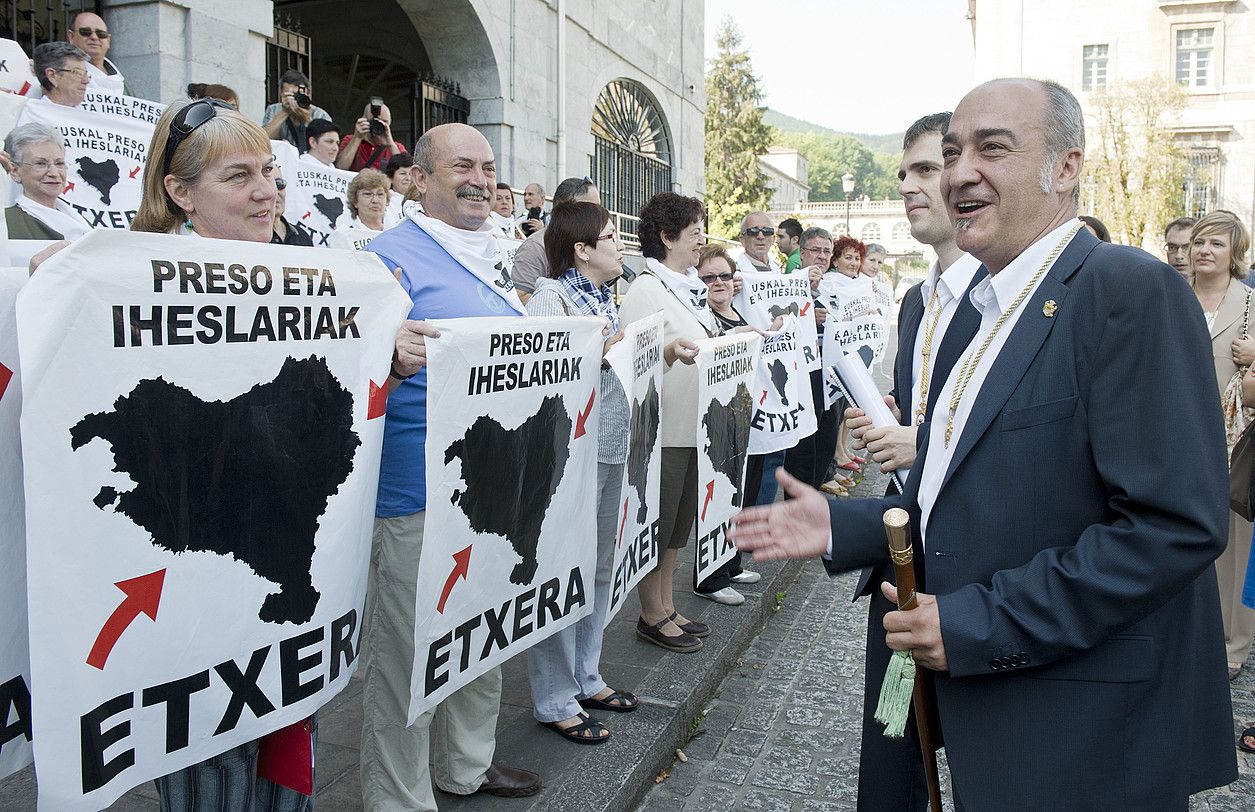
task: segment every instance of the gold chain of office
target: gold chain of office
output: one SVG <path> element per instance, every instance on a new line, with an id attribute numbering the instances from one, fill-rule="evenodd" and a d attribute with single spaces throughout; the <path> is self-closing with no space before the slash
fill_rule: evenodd
<path id="1" fill-rule="evenodd" d="M 1069 231 L 1046 259 L 1038 270 L 999 318 L 976 352 L 967 356 L 961 368 L 950 398 L 949 411 L 944 437 L 944 446 L 948 449 L 951 441 L 956 413 L 972 377 L 987 350 L 1006 322 L 1018 309 L 1045 274 L 1065 247 L 1072 239 L 1082 226 L 1078 225 Z"/>
<path id="2" fill-rule="evenodd" d="M 916 425 L 921 425 L 924 421 L 930 384 L 930 363 L 934 336 L 943 308 L 939 304 L 939 297 L 937 288 L 940 284 L 940 274 L 932 292 L 925 321 L 924 341 L 922 351 L 922 357 L 920 381 L 920 395 L 915 415 Z"/>

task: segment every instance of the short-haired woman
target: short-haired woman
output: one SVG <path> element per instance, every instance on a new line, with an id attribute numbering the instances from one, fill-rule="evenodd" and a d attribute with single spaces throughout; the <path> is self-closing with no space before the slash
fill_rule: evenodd
<path id="1" fill-rule="evenodd" d="M 1205 396 L 1220 395 L 1230 453 L 1252 412 L 1238 408 L 1242 376 L 1255 360 L 1255 339 L 1246 338 L 1242 333 L 1255 331 L 1255 324 L 1251 324 L 1252 291 L 1241 282 L 1246 276 L 1250 236 L 1241 220 L 1229 212 L 1217 211 L 1200 218 L 1191 231 L 1189 257 L 1193 288 L 1202 308 L 1212 341 L 1213 358 L 1218 390 Z M 1241 604 L 1243 580 L 1252 544 L 1252 523 L 1230 510 L 1228 545 L 1216 563 L 1229 677 L 1236 678 L 1249 656 L 1255 634 L 1255 611 Z"/>
<path id="2" fill-rule="evenodd" d="M 81 49 L 62 41 L 37 44 L 32 53 L 34 72 L 41 87 L 46 101 L 66 107 L 76 107 L 83 103 L 90 81 L 87 65 L 88 57 Z M 32 99 L 28 104 L 38 100 Z"/>
<path id="3" fill-rule="evenodd" d="M 697 459 L 696 436 L 698 375 L 694 366 L 673 365 L 664 373 L 661 432 L 662 438 L 660 537 L 663 548 L 658 565 L 642 580 L 637 590 L 642 608 L 636 631 L 638 637 L 670 651 L 689 653 L 699 651 L 710 627 L 682 616 L 674 606 L 673 581 L 678 552 L 687 544 L 697 513 Z M 629 289 L 620 308 L 624 325 L 661 311 L 664 319 L 664 343 L 680 338 L 692 341 L 718 335 L 721 329 L 708 305 L 706 285 L 697 278 L 696 266 L 704 240 L 702 226 L 705 210 L 699 200 L 665 191 L 652 197 L 641 210 L 637 233 L 646 264 Z"/>
<path id="4" fill-rule="evenodd" d="M 67 170 L 61 133 L 51 127 L 37 123 L 26 123 L 12 130 L 4 140 L 4 148 L 14 164 L 9 177 L 21 187 L 21 193 L 14 205 L 4 210 L 9 238 L 31 240 L 72 240 L 88 232 L 90 226 L 60 196 L 66 183 Z"/>
<path id="5" fill-rule="evenodd" d="M 378 170 L 367 168 L 358 172 L 348 185 L 346 194 L 348 206 L 351 217 L 347 227 L 379 232 L 384 231 L 391 186 L 387 176 Z"/>

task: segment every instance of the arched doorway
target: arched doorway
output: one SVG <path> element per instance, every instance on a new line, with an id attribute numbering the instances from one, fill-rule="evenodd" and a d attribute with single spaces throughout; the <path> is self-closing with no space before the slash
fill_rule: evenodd
<path id="1" fill-rule="evenodd" d="M 672 150 L 669 129 L 656 100 L 641 83 L 624 78 L 612 80 L 601 92 L 594 107 L 591 126 L 595 147 L 591 162 L 591 178 L 598 184 L 603 204 L 613 211 L 635 216 L 646 201 L 655 194 L 672 189 Z M 624 230 L 634 234 L 634 225 L 625 224 Z"/>

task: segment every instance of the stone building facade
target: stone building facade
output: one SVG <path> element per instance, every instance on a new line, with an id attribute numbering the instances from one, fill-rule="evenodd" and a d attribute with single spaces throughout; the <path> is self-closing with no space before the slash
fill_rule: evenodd
<path id="1" fill-rule="evenodd" d="M 350 128 L 373 94 L 384 98 L 392 113 L 394 132 L 411 146 L 424 125 L 425 93 L 444 98 L 438 103 L 483 131 L 497 154 L 500 178 L 518 188 L 537 181 L 550 193 L 562 177 L 590 175 L 601 187 L 609 207 L 632 215 L 647 196 L 663 189 L 701 196 L 704 190 L 703 2 L 691 0 L 643 0 L 635 5 L 599 0 L 135 0 L 103 0 L 103 12 L 115 36 L 111 54 L 137 94 L 163 101 L 182 96 L 188 82 L 223 82 L 239 92 L 244 112 L 259 119 L 265 103 L 276 95 L 271 80 L 279 73 L 276 58 L 296 57 L 311 76 L 313 103 L 325 108 L 341 126 Z M 302 44 L 288 51 L 288 39 Z M 296 33 L 280 42 L 276 35 Z"/>

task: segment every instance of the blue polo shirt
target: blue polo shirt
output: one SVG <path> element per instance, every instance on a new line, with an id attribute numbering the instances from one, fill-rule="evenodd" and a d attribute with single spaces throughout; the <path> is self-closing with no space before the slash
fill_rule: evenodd
<path id="1" fill-rule="evenodd" d="M 441 319 L 519 315 L 500 295 L 460 264 L 434 239 L 408 218 L 370 242 L 366 249 L 378 255 L 389 270 L 400 269 L 400 282 L 413 303 L 409 319 Z M 425 369 L 398 386 L 388 399 L 376 509 L 376 517 L 387 518 L 412 514 L 426 509 L 425 448 L 427 417 L 427 379 Z"/>

